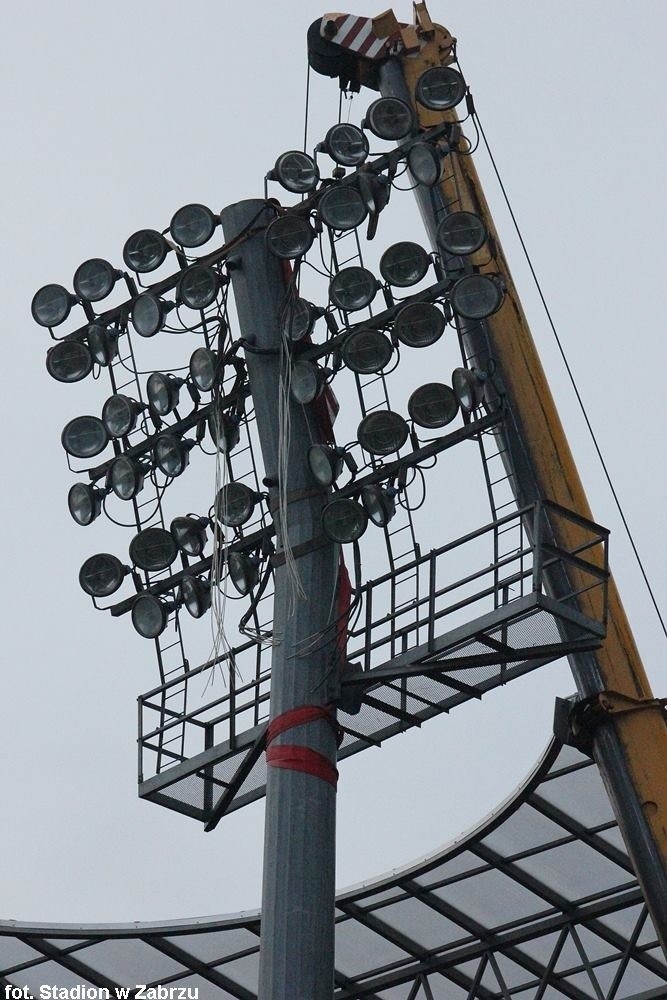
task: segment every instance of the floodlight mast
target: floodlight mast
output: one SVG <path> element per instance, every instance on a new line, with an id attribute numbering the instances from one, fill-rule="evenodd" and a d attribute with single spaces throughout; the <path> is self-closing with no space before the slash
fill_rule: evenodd
<path id="1" fill-rule="evenodd" d="M 582 706 L 590 723 L 587 738 L 605 784 L 663 947 L 667 952 L 667 730 L 663 705 L 654 697 L 616 588 L 610 579 L 607 640 L 598 653 L 576 653 L 569 658 Z M 437 224 L 451 205 L 480 215 L 490 236 L 487 250 L 470 255 L 476 273 L 502 273 L 508 302 L 482 326 L 466 320 L 461 327 L 468 354 L 481 366 L 492 356 L 506 391 L 507 418 L 498 432 L 509 481 L 521 505 L 546 497 L 591 519 L 590 508 L 471 157 L 451 151 L 453 166 L 434 188 L 414 185 L 419 209 L 435 249 Z M 413 107 L 423 128 L 456 120 L 455 112 L 427 110 L 415 98 L 417 79 L 426 69 L 451 63 L 454 40 L 448 30 L 432 21 L 424 3 L 414 3 L 415 25 L 399 24 L 391 9 L 371 21 L 373 34 L 390 42 L 393 54 L 374 63 L 354 50 L 358 44 L 343 37 L 336 46 L 337 15 L 324 15 L 319 34 L 311 27 L 309 58 L 314 69 L 329 76 L 340 75 L 341 86 L 370 85 L 384 96 L 401 98 Z M 570 551 L 581 542 L 576 524 L 569 521 L 554 538 L 554 543 Z M 578 580 L 575 567 L 565 578 L 548 581 L 556 597 Z M 587 594 L 580 594 L 581 608 L 587 608 Z"/>
<path id="2" fill-rule="evenodd" d="M 288 291 L 284 263 L 269 253 L 264 229 L 277 215 L 264 201 L 252 200 L 229 206 L 220 213 L 226 243 L 251 226 L 261 230 L 241 243 L 232 261 L 232 285 L 245 352 L 247 368 L 277 533 L 270 719 L 267 758 L 266 806 L 259 990 L 259 1000 L 323 1000 L 333 995 L 335 878 L 336 743 L 335 716 L 331 705 L 336 669 L 335 628 L 339 546 L 321 537 L 321 514 L 328 490 L 314 487 L 307 460 L 309 446 L 322 436 L 312 409 L 290 400 L 290 437 L 281 442 L 278 417 L 281 386 L 281 317 Z M 306 599 L 294 597 L 284 557 L 286 545 L 291 546 Z M 279 511 L 280 446 L 287 447 L 287 511 Z"/>

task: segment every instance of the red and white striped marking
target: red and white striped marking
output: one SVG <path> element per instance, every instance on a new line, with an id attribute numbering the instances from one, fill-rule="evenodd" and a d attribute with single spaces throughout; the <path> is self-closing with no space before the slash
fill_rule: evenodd
<path id="1" fill-rule="evenodd" d="M 383 54 L 389 39 L 386 37 L 380 38 L 373 32 L 372 19 L 355 15 L 337 14 L 324 14 L 321 26 L 321 34 L 333 42 L 370 59 L 374 59 Z M 334 36 L 324 30 L 328 22 L 333 22 L 338 30 Z"/>

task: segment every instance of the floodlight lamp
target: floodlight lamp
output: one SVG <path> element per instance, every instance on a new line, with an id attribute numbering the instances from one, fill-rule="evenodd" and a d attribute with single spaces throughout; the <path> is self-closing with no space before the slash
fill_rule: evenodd
<path id="1" fill-rule="evenodd" d="M 204 205 L 197 203 L 193 203 L 180 208 L 173 216 L 169 227 L 171 235 L 175 242 L 183 247 L 190 248 L 198 247 L 207 242 L 211 237 L 220 220 L 211 210 Z"/>
<path id="2" fill-rule="evenodd" d="M 77 268 L 73 280 L 73 286 L 76 294 L 79 298 L 89 302 L 97 302 L 108 296 L 112 290 L 120 273 L 106 260 L 99 258 L 93 258 L 84 262 Z"/>
<path id="3" fill-rule="evenodd" d="M 176 478 L 184 472 L 189 462 L 189 453 L 196 444 L 196 440 L 184 439 L 170 433 L 164 433 L 157 436 L 154 444 L 153 453 L 155 462 L 159 470 L 166 476 Z"/>
<path id="4" fill-rule="evenodd" d="M 88 484 L 82 483 L 75 483 L 68 492 L 68 506 L 70 514 L 75 522 L 82 526 L 89 526 L 101 513 L 102 502 L 105 492 Z"/>
<path id="5" fill-rule="evenodd" d="M 240 551 L 230 551 L 227 558 L 229 578 L 236 590 L 243 595 L 248 594 L 257 584 L 259 580 L 259 570 L 260 560 L 258 554 L 250 554 Z"/>
<path id="6" fill-rule="evenodd" d="M 89 374 L 93 366 L 93 360 L 88 346 L 82 342 L 62 340 L 48 350 L 46 360 L 46 368 L 51 377 L 62 383 L 73 383 L 81 380 Z"/>
<path id="7" fill-rule="evenodd" d="M 88 326 L 86 334 L 89 348 L 95 363 L 105 367 L 111 364 L 118 352 L 118 342 L 119 332 L 117 328 L 111 328 L 98 323 L 93 323 Z"/>
<path id="8" fill-rule="evenodd" d="M 452 384 L 455 397 L 464 413 L 471 413 L 483 402 L 485 394 L 485 374 L 476 369 L 456 368 L 452 374 Z"/>
<path id="9" fill-rule="evenodd" d="M 379 266 L 380 272 L 384 280 L 390 285 L 401 287 L 406 287 L 416 284 L 426 275 L 430 262 L 430 257 L 424 248 L 414 242 L 402 241 L 391 246 L 383 253 Z"/>
<path id="10" fill-rule="evenodd" d="M 129 500 L 136 496 L 143 488 L 145 472 L 143 465 L 125 455 L 121 455 L 114 459 L 109 468 L 107 484 L 120 500 Z"/>
<path id="11" fill-rule="evenodd" d="M 361 129 L 354 125 L 343 123 L 338 123 L 329 129 L 322 145 L 323 150 L 338 164 L 344 166 L 358 166 L 365 161 L 369 154 L 369 146 L 367 138 Z"/>
<path id="12" fill-rule="evenodd" d="M 189 364 L 190 377 L 197 388 L 202 391 L 211 391 L 218 380 L 219 371 L 218 356 L 208 348 L 202 347 L 196 349 L 191 356 Z"/>
<path id="13" fill-rule="evenodd" d="M 196 557 L 201 556 L 206 545 L 209 522 L 207 518 L 189 515 L 172 519 L 170 531 L 180 551 L 189 556 Z"/>
<path id="14" fill-rule="evenodd" d="M 459 408 L 458 400 L 453 390 L 448 385 L 433 382 L 425 384 L 417 389 L 411 394 L 407 406 L 410 417 L 415 424 L 428 429 L 435 429 L 448 425 L 455 417 Z"/>
<path id="15" fill-rule="evenodd" d="M 122 255 L 124 262 L 129 269 L 137 273 L 146 273 L 157 269 L 163 262 L 170 248 L 163 235 L 156 230 L 148 229 L 142 229 L 129 237 L 124 246 Z"/>
<path id="16" fill-rule="evenodd" d="M 145 593 L 138 596 L 133 603 L 131 614 L 132 623 L 136 631 L 144 638 L 155 639 L 163 632 L 167 625 L 170 606 L 152 594 Z"/>
<path id="17" fill-rule="evenodd" d="M 51 328 L 59 325 L 65 321 L 69 315 L 72 305 L 76 304 L 76 299 L 62 286 L 58 284 L 48 284 L 39 289 L 32 298 L 31 311 L 34 321 L 44 327 Z"/>
<path id="18" fill-rule="evenodd" d="M 410 347 L 420 348 L 432 345 L 441 337 L 445 329 L 445 318 L 441 310 L 431 303 L 419 302 L 413 302 L 403 307 L 396 316 L 393 329 L 395 337 L 402 343 Z"/>
<path id="19" fill-rule="evenodd" d="M 360 444 L 365 450 L 374 455 L 385 456 L 398 451 L 405 443 L 409 435 L 409 429 L 406 421 L 398 414 L 390 410 L 377 410 L 366 415 L 360 423 L 357 432 L 357 438 Z"/>
<path id="20" fill-rule="evenodd" d="M 350 184 L 332 186 L 323 194 L 318 204 L 318 214 L 322 222 L 335 231 L 347 231 L 355 228 L 361 224 L 367 216 L 368 210 L 359 190 Z"/>
<path id="21" fill-rule="evenodd" d="M 386 527 L 396 513 L 395 497 L 398 491 L 392 486 L 384 487 L 374 484 L 362 486 L 361 495 L 361 501 L 366 512 L 372 523 L 379 527 Z"/>
<path id="22" fill-rule="evenodd" d="M 79 574 L 79 582 L 81 587 L 89 596 L 103 598 L 115 593 L 120 587 L 128 571 L 116 556 L 108 553 L 99 553 L 88 558 L 81 567 Z"/>
<path id="23" fill-rule="evenodd" d="M 407 137 L 415 127 L 415 117 L 413 111 L 407 103 L 397 98 L 390 97 L 376 99 L 370 106 L 362 123 L 362 128 L 368 128 L 373 134 L 382 139 L 389 140 L 401 140 Z"/>
<path id="24" fill-rule="evenodd" d="M 146 389 L 149 405 L 154 412 L 161 417 L 169 414 L 178 406 L 180 390 L 185 381 L 169 373 L 153 372 L 147 379 Z"/>
<path id="25" fill-rule="evenodd" d="M 204 310 L 215 301 L 220 287 L 220 278 L 217 272 L 211 267 L 199 264 L 194 264 L 186 269 L 181 276 L 177 288 L 177 297 L 187 307 L 196 310 Z"/>
<path id="26" fill-rule="evenodd" d="M 500 282 L 492 276 L 474 273 L 463 277 L 457 281 L 452 289 L 450 298 L 452 307 L 459 316 L 473 320 L 481 320 L 495 313 L 501 306 L 503 299 L 503 291 Z"/>
<path id="27" fill-rule="evenodd" d="M 444 218 L 438 227 L 436 238 L 438 245 L 448 253 L 459 256 L 465 256 L 473 253 L 482 247 L 487 238 L 486 230 L 481 220 L 476 214 L 465 211 L 452 213 Z"/>
<path id="28" fill-rule="evenodd" d="M 230 482 L 219 490 L 216 500 L 216 515 L 219 521 L 226 526 L 235 528 L 243 525 L 251 518 L 258 498 L 256 493 L 245 484 L 238 482 Z"/>
<path id="29" fill-rule="evenodd" d="M 416 183 L 428 187 L 432 187 L 439 181 L 442 171 L 442 162 L 440 154 L 432 144 L 423 142 L 418 142 L 410 147 L 407 156 L 407 164 L 410 172 Z"/>
<path id="30" fill-rule="evenodd" d="M 95 416 L 85 415 L 73 419 L 67 423 L 61 434 L 61 442 L 66 452 L 73 457 L 83 459 L 91 458 L 101 453 L 109 442 L 109 436 L 103 422 Z"/>
<path id="31" fill-rule="evenodd" d="M 185 574 L 182 579 L 179 592 L 180 601 L 191 616 L 196 619 L 201 618 L 209 608 L 211 604 L 211 591 L 210 582 L 190 574 Z"/>
<path id="32" fill-rule="evenodd" d="M 291 368 L 290 392 L 294 401 L 302 405 L 306 405 L 314 401 L 323 391 L 329 371 L 311 362 L 305 361 L 298 361 Z"/>
<path id="33" fill-rule="evenodd" d="M 368 516 L 365 510 L 357 501 L 347 498 L 340 498 L 332 501 L 323 508 L 322 515 L 322 525 L 324 533 L 333 541 L 343 544 L 354 542 L 363 535 L 367 527 L 368 521 Z"/>
<path id="34" fill-rule="evenodd" d="M 115 438 L 125 437 L 135 428 L 139 414 L 143 411 L 143 405 L 123 394 L 114 394 L 105 401 L 102 411 L 102 421 L 110 437 Z"/>
<path id="35" fill-rule="evenodd" d="M 341 353 L 344 364 L 351 370 L 359 374 L 370 374 L 382 372 L 389 363 L 393 354 L 393 348 L 390 340 L 379 331 L 372 329 L 361 329 L 352 332 L 344 342 Z"/>
<path id="36" fill-rule="evenodd" d="M 278 157 L 273 170 L 269 175 L 269 179 L 275 179 L 288 191 L 294 193 L 307 193 L 315 189 L 319 181 L 319 170 L 313 158 L 304 152 L 293 150 L 284 153 Z"/>
<path id="37" fill-rule="evenodd" d="M 332 485 L 342 473 L 344 461 L 344 452 L 342 448 L 328 446 L 321 444 L 316 444 L 309 447 L 307 455 L 307 460 L 310 472 L 313 478 L 320 486 L 327 487 Z"/>
<path id="38" fill-rule="evenodd" d="M 418 102 L 429 110 L 441 111 L 453 108 L 462 100 L 466 92 L 466 86 L 461 74 L 450 66 L 434 66 L 422 73 L 417 81 L 415 95 Z"/>
<path id="39" fill-rule="evenodd" d="M 208 425 L 211 437 L 218 450 L 224 454 L 229 454 L 240 441 L 240 418 L 235 414 L 231 414 L 215 407 L 209 414 Z"/>
<path id="40" fill-rule="evenodd" d="M 295 342 L 302 339 L 311 333 L 316 320 L 321 313 L 313 304 L 302 298 L 297 297 L 291 301 L 283 316 L 282 323 L 282 331 L 284 336 Z"/>
<path id="41" fill-rule="evenodd" d="M 135 331 L 141 336 L 147 338 L 154 336 L 161 330 L 165 323 L 167 313 L 174 308 L 175 303 L 169 303 L 150 292 L 144 292 L 137 297 L 132 304 L 131 319 Z"/>
<path id="42" fill-rule="evenodd" d="M 295 259 L 303 255 L 309 250 L 314 238 L 314 231 L 305 217 L 294 214 L 286 214 L 273 220 L 268 227 L 266 233 L 267 244 L 270 252 L 280 259 Z"/>
<path id="43" fill-rule="evenodd" d="M 169 567 L 177 557 L 178 551 L 177 545 L 171 533 L 163 528 L 149 527 L 139 532 L 130 542 L 129 551 L 131 563 L 146 572 L 159 572 Z"/>
<path id="44" fill-rule="evenodd" d="M 374 275 L 367 269 L 357 266 L 352 266 L 339 271 L 332 280 L 329 287 L 329 294 L 331 302 L 338 308 L 344 311 L 357 311 L 370 305 L 374 298 L 378 288 L 378 282 Z"/>

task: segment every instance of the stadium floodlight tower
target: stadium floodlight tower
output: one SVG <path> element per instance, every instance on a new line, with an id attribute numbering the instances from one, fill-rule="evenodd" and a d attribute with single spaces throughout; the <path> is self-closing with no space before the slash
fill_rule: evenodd
<path id="1" fill-rule="evenodd" d="M 511 352 L 515 324 L 528 351 L 531 343 L 455 111 L 468 96 L 449 35 L 416 3 L 416 24 L 400 25 L 390 11 L 375 20 L 327 14 L 308 31 L 310 65 L 358 91 L 362 82 L 381 91 L 358 124 L 335 122 L 315 149 L 284 151 L 266 176 L 264 197 L 233 204 L 216 213 L 198 202 L 181 207 L 164 230 L 138 229 L 122 248 L 123 270 L 95 257 L 76 269 L 72 291 L 56 283 L 42 287 L 33 298 L 32 316 L 53 335 L 46 368 L 57 381 L 74 384 L 105 367 L 112 387 L 100 413 L 73 417 L 61 433 L 70 468 L 87 478 L 71 486 L 67 501 L 75 523 L 91 527 L 103 511 L 116 522 L 129 507 L 134 531 L 126 560 L 102 551 L 85 560 L 78 577 L 83 590 L 114 616 L 129 615 L 136 632 L 155 644 L 160 684 L 140 698 L 140 795 L 214 827 L 225 813 L 267 793 L 259 995 L 262 1000 L 316 1000 L 332 996 L 334 978 L 335 802 L 338 762 L 561 657 L 571 656 L 583 700 L 569 713 L 567 739 L 579 719 L 607 782 L 658 928 L 664 927 L 665 899 L 656 863 L 660 841 L 651 814 L 643 815 L 631 764 L 636 750 L 631 723 L 594 725 L 611 696 L 603 681 L 609 581 L 606 529 L 592 522 L 534 352 L 527 372 Z M 492 519 L 454 539 L 426 483 L 435 464 L 468 442 L 479 449 Z M 433 242 L 432 251 L 407 238 L 382 248 L 377 274 L 364 260 L 359 228 L 375 239 L 399 174 L 409 171 Z M 167 512 L 168 488 L 203 453 L 211 456 L 211 491 L 192 510 Z M 144 385 L 138 356 L 163 330 L 182 332 L 190 346 L 177 371 L 151 371 Z M 658 749 L 662 738 L 646 686 L 629 695 L 620 685 L 611 704 L 639 707 Z M 571 494 L 525 455 L 542 446 L 556 452 L 574 486 Z M 213 649 L 196 668 L 185 649 L 208 612 L 214 619 Z M 357 428 L 351 441 L 336 442 L 334 380 L 355 390 L 342 415 Z M 405 357 L 432 362 L 403 405 Z M 230 668 L 224 696 L 197 682 L 220 663 Z M 326 284 L 304 264 L 312 247 L 326 268 Z M 659 804 L 662 779 L 651 765 L 643 776 Z M 240 619 L 223 618 L 227 596 L 244 602 Z M 612 590 L 613 629 L 630 635 Z M 528 414 L 523 409 L 522 378 L 535 385 Z M 81 309 L 84 321 L 62 336 L 55 332 Z M 268 183 L 281 185 L 291 205 L 268 197 Z M 455 207 L 449 184 L 464 184 L 465 199 Z M 549 415 L 536 424 L 537 390 Z M 433 371 L 452 371 L 448 384 L 432 379 Z M 506 468 L 500 479 L 490 468 L 499 458 Z M 100 311 L 99 303 L 113 295 L 121 301 Z M 418 544 L 420 521 L 429 545 Z"/>

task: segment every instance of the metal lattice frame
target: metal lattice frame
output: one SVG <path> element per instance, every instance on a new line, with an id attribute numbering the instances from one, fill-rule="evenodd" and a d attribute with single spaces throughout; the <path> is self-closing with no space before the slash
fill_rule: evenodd
<path id="1" fill-rule="evenodd" d="M 376 882 L 342 892 L 337 898 L 335 1000 L 640 1000 L 660 1000 L 667 995 L 667 968 L 595 765 L 575 749 L 553 744 L 524 786 L 484 824 L 436 854 Z M 71 987 L 78 983 L 100 987 L 152 985 L 198 988 L 200 1000 L 256 1000 L 261 914 L 245 913 L 237 916 L 155 924 L 39 926 L 14 922 L 0 924 L 0 982 L 37 989 L 43 982 Z"/>

